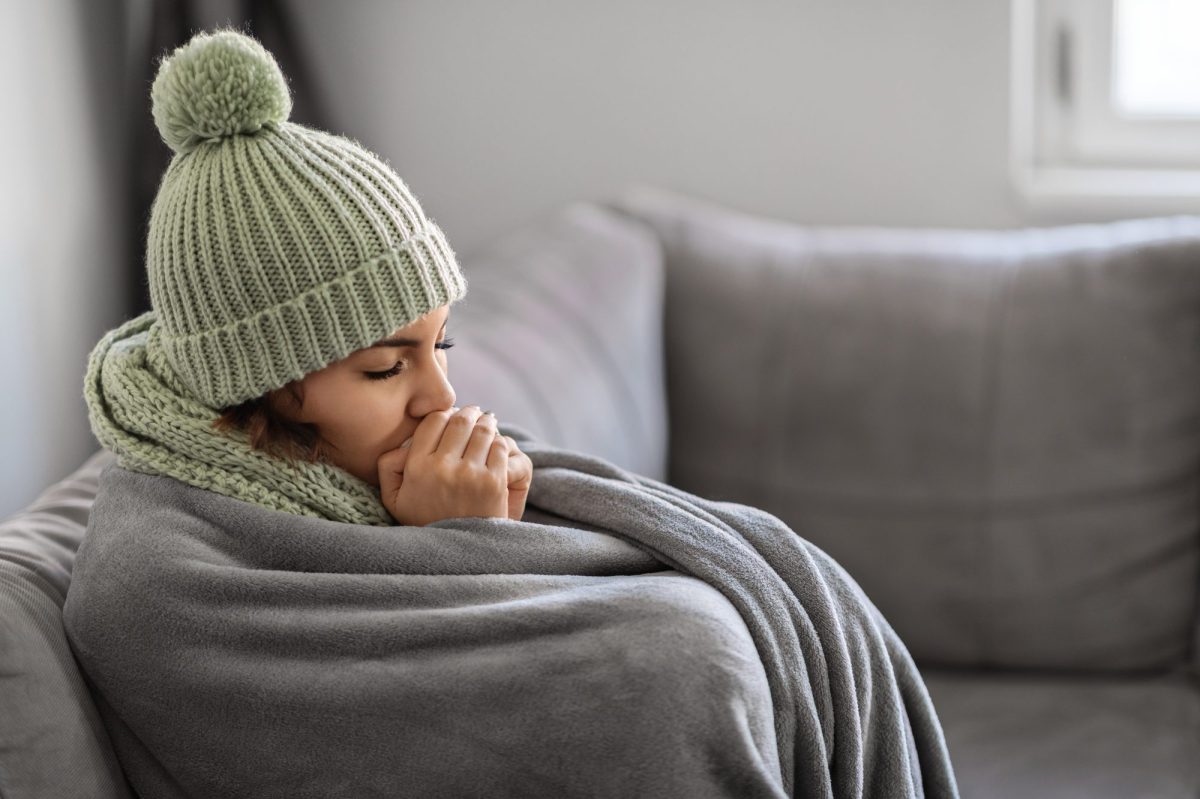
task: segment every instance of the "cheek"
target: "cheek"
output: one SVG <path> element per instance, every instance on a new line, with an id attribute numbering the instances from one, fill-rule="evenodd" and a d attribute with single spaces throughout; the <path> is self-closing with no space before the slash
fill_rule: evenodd
<path id="1" fill-rule="evenodd" d="M 346 396 L 338 405 L 336 416 L 331 422 L 327 435 L 337 444 L 345 449 L 368 448 L 393 437 L 404 424 L 407 393 L 397 390 L 390 390 L 386 387 L 368 387 L 353 392 L 353 396 Z"/>

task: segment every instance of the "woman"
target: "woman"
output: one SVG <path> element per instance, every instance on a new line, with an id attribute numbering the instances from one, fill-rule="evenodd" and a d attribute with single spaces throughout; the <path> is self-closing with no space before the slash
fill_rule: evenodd
<path id="1" fill-rule="evenodd" d="M 277 65 L 255 40 L 234 30 L 197 35 L 162 63 L 152 89 L 154 118 L 175 153 L 151 210 L 147 262 L 153 309 L 105 334 L 89 358 L 84 390 L 93 431 L 119 460 L 103 472 L 64 608 L 64 627 L 129 780 L 140 796 L 791 796 L 958 796 L 933 705 L 903 644 L 843 569 L 772 516 L 747 506 L 709 501 L 581 453 L 553 448 L 472 405 L 459 409 L 448 377 L 449 315 L 467 284 L 444 237 L 389 166 L 351 140 L 287 122 L 291 99 Z"/>

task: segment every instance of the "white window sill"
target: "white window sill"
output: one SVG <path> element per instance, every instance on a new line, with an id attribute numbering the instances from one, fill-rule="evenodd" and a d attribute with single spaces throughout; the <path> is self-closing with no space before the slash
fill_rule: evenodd
<path id="1" fill-rule="evenodd" d="M 1046 167 L 1037 168 L 1019 167 L 1013 171 L 1016 185 L 1023 199 L 1033 206 L 1062 209 L 1101 206 L 1117 208 L 1135 207 L 1149 211 L 1172 211 L 1182 213 L 1200 212 L 1200 169 L 1144 169 L 1122 168 Z"/>

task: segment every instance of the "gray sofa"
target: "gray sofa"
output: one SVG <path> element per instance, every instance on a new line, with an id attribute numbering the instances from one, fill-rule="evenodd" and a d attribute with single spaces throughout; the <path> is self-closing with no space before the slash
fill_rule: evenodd
<path id="1" fill-rule="evenodd" d="M 1012 232 L 813 227 L 775 221 L 652 187 L 634 186 L 609 202 L 575 202 L 463 259 L 471 291 L 451 313 L 451 377 L 461 403 L 477 401 L 556 444 L 590 451 L 698 494 L 764 507 L 843 563 L 906 641 L 930 687 L 965 799 L 1012 797 L 1200 797 L 1200 218 L 1180 216 Z M 61 631 L 60 610 L 100 471 L 113 457 L 101 449 L 23 511 L 0 523 L 0 797 L 130 796 Z"/>

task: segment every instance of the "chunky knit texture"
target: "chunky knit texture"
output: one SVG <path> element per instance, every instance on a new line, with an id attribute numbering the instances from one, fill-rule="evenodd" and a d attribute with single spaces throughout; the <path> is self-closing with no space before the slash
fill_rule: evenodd
<path id="1" fill-rule="evenodd" d="M 320 462 L 286 461 L 251 448 L 245 434 L 220 432 L 211 426 L 219 413 L 190 396 L 154 343 L 163 330 L 152 310 L 128 321 L 104 335 L 89 357 L 84 392 L 92 428 L 100 443 L 118 456 L 118 464 L 131 471 L 170 476 L 194 486 L 279 511 L 354 524 L 391 525 L 396 523 L 381 501 L 379 489 L 335 465 Z"/>
<path id="2" fill-rule="evenodd" d="M 382 159 L 353 140 L 287 121 L 291 103 L 286 82 L 274 59 L 256 40 L 234 29 L 198 34 L 161 62 L 151 91 L 154 119 L 164 141 L 176 151 L 162 179 L 150 214 L 146 260 L 151 299 L 161 329 L 153 340 L 183 387 L 197 400 L 215 409 L 262 395 L 363 348 L 432 311 L 465 296 L 467 283 L 441 230 L 424 213 L 405 183 Z"/>

